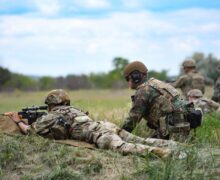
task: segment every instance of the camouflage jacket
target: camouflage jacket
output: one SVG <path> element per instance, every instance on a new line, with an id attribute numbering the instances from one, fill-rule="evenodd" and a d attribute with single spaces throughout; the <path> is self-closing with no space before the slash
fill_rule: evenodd
<path id="1" fill-rule="evenodd" d="M 43 116 L 36 121 L 33 126 L 35 133 L 48 138 L 57 139 L 66 139 L 70 137 L 68 137 L 69 129 L 71 128 L 80 127 L 82 130 L 83 126 L 87 126 L 89 122 L 93 122 L 93 120 L 88 117 L 87 114 L 82 111 L 71 106 L 55 106 L 47 115 Z"/>
<path id="2" fill-rule="evenodd" d="M 215 83 L 214 89 L 214 93 L 212 97 L 212 101 L 213 100 L 216 102 L 220 102 L 220 76 Z"/>
<path id="3" fill-rule="evenodd" d="M 219 104 L 214 101 L 210 99 L 204 98 L 200 98 L 198 99 L 193 102 L 196 108 L 200 108 L 202 110 L 203 114 L 206 113 L 211 112 L 218 111 L 218 110 L 220 106 Z"/>
<path id="4" fill-rule="evenodd" d="M 173 113 L 174 112 L 179 113 L 183 113 L 185 105 L 185 101 L 181 100 L 179 92 L 174 88 L 168 84 L 165 83 L 160 81 L 153 78 L 152 77 L 149 81 L 142 84 L 138 87 L 134 96 L 132 96 L 132 108 L 130 109 L 129 116 L 126 120 L 122 128 L 130 132 L 135 128 L 138 122 L 143 118 L 148 121 L 147 122 L 147 123 L 150 128 L 157 129 L 166 126 L 166 122 L 163 122 L 167 116 L 168 115 Z M 157 84 L 153 83 L 156 81 Z M 161 121 L 162 118 L 162 123 Z"/>
<path id="5" fill-rule="evenodd" d="M 202 91 L 204 93 L 205 88 L 204 77 L 195 70 L 194 71 L 190 71 L 190 72 L 181 76 L 173 83 L 171 83 L 172 86 L 176 88 L 180 88 L 181 89 L 183 94 L 186 98 L 187 94 L 187 92 L 192 89 L 198 89 Z"/>

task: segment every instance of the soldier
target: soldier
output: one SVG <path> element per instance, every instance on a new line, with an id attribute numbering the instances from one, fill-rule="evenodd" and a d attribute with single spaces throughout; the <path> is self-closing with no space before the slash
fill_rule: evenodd
<path id="1" fill-rule="evenodd" d="M 187 59 L 182 63 L 183 69 L 185 74 L 181 76 L 173 83 L 171 83 L 172 86 L 176 88 L 180 88 L 182 91 L 184 97 L 188 96 L 187 95 L 187 92 L 192 89 L 200 89 L 204 94 L 205 88 L 204 78 L 201 74 L 200 75 L 196 69 L 196 64 L 194 60 L 192 59 Z"/>
<path id="2" fill-rule="evenodd" d="M 16 112 L 12 112 L 6 113 L 20 128 L 22 132 L 26 134 L 31 133 L 35 133 L 44 137 L 55 139 L 72 139 L 76 140 L 85 141 L 89 143 L 94 143 L 98 148 L 105 149 L 110 149 L 125 154 L 133 153 L 138 154 L 152 153 L 160 157 L 164 158 L 168 157 L 171 153 L 172 147 L 176 145 L 176 141 L 160 140 L 149 138 L 145 139 L 134 135 L 124 130 L 109 122 L 101 121 L 95 121 L 90 118 L 87 114 L 80 110 L 70 105 L 70 99 L 67 93 L 63 90 L 59 89 L 50 91 L 45 100 L 45 102 L 48 106 L 48 114 L 41 117 L 34 123 L 30 127 L 22 122 L 20 118 Z"/>
<path id="3" fill-rule="evenodd" d="M 202 110 L 203 114 L 210 112 L 219 111 L 219 109 L 220 105 L 214 101 L 210 99 L 206 98 L 203 98 L 203 92 L 202 94 L 201 90 L 197 89 L 193 89 L 191 90 L 187 93 L 187 97 L 188 101 L 193 102 L 196 108 L 200 108 Z"/>
<path id="4" fill-rule="evenodd" d="M 129 116 L 126 120 L 122 128 L 129 132 L 133 132 L 132 131 L 140 121 L 143 117 L 147 122 L 148 127 L 155 130 L 154 138 L 167 139 L 172 139 L 182 141 L 186 139 L 189 134 L 190 128 L 197 128 L 195 127 L 191 127 L 190 121 L 191 123 L 192 117 L 198 119 L 196 120 L 201 121 L 201 112 L 195 111 L 193 106 L 187 104 L 187 102 L 182 100 L 179 93 L 175 88 L 168 84 L 153 78 L 147 80 L 147 75 L 148 69 L 142 62 L 138 61 L 134 61 L 126 66 L 124 70 L 124 76 L 127 81 L 130 88 L 136 90 L 135 95 L 131 97 L 133 103 L 129 113 Z M 195 114 L 192 116 L 190 115 Z"/>
<path id="5" fill-rule="evenodd" d="M 215 83 L 214 89 L 214 93 L 212 97 L 212 100 L 216 102 L 220 102 L 220 78 L 219 76 Z"/>

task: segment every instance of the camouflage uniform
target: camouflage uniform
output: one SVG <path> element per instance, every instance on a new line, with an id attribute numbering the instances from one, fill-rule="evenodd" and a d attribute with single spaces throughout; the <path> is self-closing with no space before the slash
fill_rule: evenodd
<path id="1" fill-rule="evenodd" d="M 215 83 L 214 92 L 213 97 L 212 95 L 212 100 L 216 102 L 220 102 L 220 76 Z"/>
<path id="2" fill-rule="evenodd" d="M 218 110 L 220 106 L 219 104 L 212 100 L 207 98 L 203 98 L 203 93 L 198 89 L 194 89 L 190 90 L 187 94 L 187 97 L 189 101 L 193 102 L 196 108 L 200 108 L 202 110 L 203 114 L 210 112 L 213 112 Z"/>
<path id="3" fill-rule="evenodd" d="M 105 149 L 109 149 L 117 151 L 123 154 L 127 154 L 132 153 L 142 154 L 151 152 L 161 157 L 165 157 L 170 155 L 170 148 L 160 148 L 175 143 L 172 141 L 160 141 L 153 139 L 144 139 L 140 137 L 134 135 L 124 130 L 109 122 L 101 121 L 94 121 L 90 118 L 82 111 L 71 106 L 56 106 L 47 115 L 40 118 L 33 124 L 34 131 L 38 134 L 45 137 L 55 139 L 71 139 L 83 141 L 90 143 L 94 143 L 98 148 Z M 157 147 L 153 147 L 154 143 Z"/>
<path id="4" fill-rule="evenodd" d="M 210 99 L 206 98 L 200 98 L 194 101 L 195 108 L 196 107 L 201 108 L 201 109 L 203 113 L 203 114 L 216 111 L 220 111 L 219 110 L 220 105 L 214 101 Z"/>
<path id="5" fill-rule="evenodd" d="M 183 96 L 187 97 L 186 96 L 188 91 L 192 89 L 200 89 L 204 94 L 205 86 L 204 81 L 204 77 L 195 70 L 189 72 L 188 73 L 181 76 L 173 83 L 171 85 L 176 88 L 180 88 L 182 90 L 183 94 Z"/>
<path id="6" fill-rule="evenodd" d="M 132 96 L 132 100 L 133 104 L 128 117 L 122 128 L 130 132 L 134 129 L 137 123 L 143 118 L 147 121 L 147 125 L 151 128 L 156 130 L 155 137 L 163 139 L 171 139 L 183 141 L 188 136 L 190 129 L 189 123 L 186 120 L 185 115 L 187 112 L 187 105 L 186 101 L 181 100 L 179 92 L 174 88 L 168 84 L 165 83 L 153 78 L 141 84 L 136 88 L 136 92 L 134 96 Z"/>
<path id="7" fill-rule="evenodd" d="M 171 83 L 172 86 L 176 88 L 180 88 L 182 90 L 183 96 L 187 97 L 187 92 L 192 89 L 198 89 L 202 91 L 203 94 L 205 90 L 205 88 L 204 77 L 199 73 L 196 70 L 196 64 L 194 60 L 192 59 L 186 59 L 183 63 L 182 65 L 184 69 L 185 73 L 185 74 L 181 76 L 173 83 Z"/>

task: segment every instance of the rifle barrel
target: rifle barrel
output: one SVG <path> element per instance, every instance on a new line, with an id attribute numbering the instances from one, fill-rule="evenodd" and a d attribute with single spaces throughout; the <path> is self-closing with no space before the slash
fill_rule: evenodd
<path id="1" fill-rule="evenodd" d="M 32 111 L 43 110 L 47 110 L 48 106 L 34 106 L 32 107 L 22 108 L 22 111 Z"/>

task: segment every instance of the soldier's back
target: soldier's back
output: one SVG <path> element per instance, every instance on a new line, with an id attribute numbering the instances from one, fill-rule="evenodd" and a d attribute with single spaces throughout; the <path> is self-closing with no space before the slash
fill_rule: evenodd
<path id="1" fill-rule="evenodd" d="M 196 71 L 188 74 L 192 77 L 191 88 L 192 89 L 197 89 L 201 90 L 204 95 L 205 87 L 205 83 L 204 78 L 201 74 Z"/>
<path id="2" fill-rule="evenodd" d="M 176 88 L 180 88 L 184 97 L 187 97 L 187 93 L 192 89 L 198 89 L 202 91 L 204 93 L 205 88 L 204 77 L 199 73 L 195 70 L 192 71 L 180 76 L 174 83 L 171 83 L 172 86 Z"/>
<path id="3" fill-rule="evenodd" d="M 204 114 L 207 113 L 217 111 L 220 105 L 212 100 L 207 98 L 202 98 L 198 99 L 195 103 L 195 107 L 201 108 L 201 109 Z"/>

